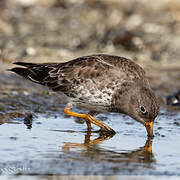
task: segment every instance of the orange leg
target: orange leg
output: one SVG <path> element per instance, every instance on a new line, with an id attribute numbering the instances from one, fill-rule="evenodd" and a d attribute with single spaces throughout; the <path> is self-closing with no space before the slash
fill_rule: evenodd
<path id="1" fill-rule="evenodd" d="M 87 120 L 86 119 L 87 128 L 88 126 L 88 131 L 91 131 L 92 127 L 91 126 L 91 122 Z"/>
<path id="2" fill-rule="evenodd" d="M 86 121 L 87 127 L 88 125 L 88 130 L 91 131 L 91 123 L 92 123 L 102 128 L 103 130 L 108 131 L 115 133 L 113 129 L 112 129 L 107 125 L 98 120 L 89 114 L 82 114 L 74 112 L 72 112 L 72 105 L 67 105 L 64 109 L 64 113 L 69 116 L 72 116 L 85 119 Z"/>

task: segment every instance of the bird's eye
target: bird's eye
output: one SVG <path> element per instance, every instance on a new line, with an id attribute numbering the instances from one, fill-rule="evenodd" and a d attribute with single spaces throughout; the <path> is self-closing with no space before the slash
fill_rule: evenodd
<path id="1" fill-rule="evenodd" d="M 147 115 L 148 113 L 145 107 L 144 106 L 140 106 L 140 109 L 143 115 Z"/>

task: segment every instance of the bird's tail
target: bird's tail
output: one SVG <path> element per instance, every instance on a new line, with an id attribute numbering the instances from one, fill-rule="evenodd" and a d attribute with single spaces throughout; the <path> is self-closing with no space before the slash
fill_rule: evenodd
<path id="1" fill-rule="evenodd" d="M 32 63 L 18 62 L 14 62 L 16 63 L 12 63 L 20 66 L 24 66 L 22 67 L 15 67 L 11 69 L 8 70 L 14 72 L 17 74 L 24 77 L 25 78 L 33 82 L 40 84 L 45 85 L 44 83 L 44 79 L 48 77 L 49 76 L 49 72 L 56 66 L 58 65 L 56 64 L 50 64 L 46 63 L 38 64 Z"/>

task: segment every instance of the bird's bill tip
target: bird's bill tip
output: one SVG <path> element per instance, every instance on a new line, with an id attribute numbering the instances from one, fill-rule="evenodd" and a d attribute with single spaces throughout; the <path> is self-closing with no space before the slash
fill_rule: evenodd
<path id="1" fill-rule="evenodd" d="M 149 137 L 153 137 L 154 136 L 153 133 L 153 121 L 151 122 L 146 122 L 145 125 L 147 132 Z"/>

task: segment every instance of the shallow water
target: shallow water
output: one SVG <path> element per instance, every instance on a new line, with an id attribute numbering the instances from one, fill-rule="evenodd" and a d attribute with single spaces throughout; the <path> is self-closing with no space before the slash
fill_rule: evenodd
<path id="1" fill-rule="evenodd" d="M 101 114 L 96 117 L 106 123 L 116 131 L 116 135 L 103 135 L 98 132 L 98 126 L 93 126 L 93 132 L 89 134 L 86 130 L 86 124 L 71 117 L 68 117 L 63 114 L 61 109 L 59 114 L 46 117 L 41 114 L 38 115 L 32 119 L 32 127 L 24 124 L 23 118 L 19 118 L 13 119 L 13 123 L 5 123 L 0 126 L 0 137 L 1 147 L 0 152 L 1 156 L 0 167 L 2 174 L 49 174 L 72 175 L 180 175 L 180 151 L 178 150 L 180 147 L 180 138 L 179 111 L 174 111 L 169 112 L 163 108 L 160 115 L 156 120 L 154 127 L 155 138 L 148 140 L 145 129 L 141 124 L 136 122 L 132 119 L 126 116 L 118 114 Z"/>

